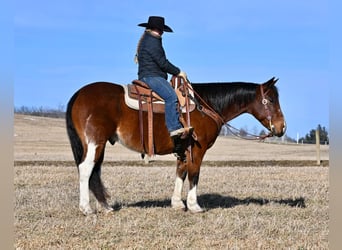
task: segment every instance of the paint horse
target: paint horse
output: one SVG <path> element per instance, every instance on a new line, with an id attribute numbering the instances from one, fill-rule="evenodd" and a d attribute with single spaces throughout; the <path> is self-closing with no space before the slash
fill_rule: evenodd
<path id="1" fill-rule="evenodd" d="M 134 151 L 144 154 L 148 145 L 142 145 L 139 126 L 139 111 L 128 107 L 125 101 L 125 85 L 114 84 L 107 82 L 96 82 L 85 86 L 78 90 L 71 98 L 67 105 L 66 118 L 67 130 L 76 164 L 79 172 L 79 186 L 80 194 L 79 207 L 84 215 L 93 213 L 89 201 L 89 189 L 93 192 L 96 199 L 107 212 L 114 210 L 107 202 L 108 194 L 101 180 L 101 165 L 104 158 L 105 147 L 107 140 L 113 145 L 117 142 Z M 273 78 L 262 84 L 243 82 L 192 84 L 193 91 L 197 94 L 197 108 L 190 113 L 191 123 L 197 138 L 190 140 L 189 144 L 191 148 L 191 160 L 183 161 L 177 160 L 176 178 L 173 194 L 171 200 L 171 206 L 176 209 L 187 209 L 192 212 L 202 212 L 203 210 L 197 202 L 197 188 L 199 180 L 200 168 L 205 153 L 214 143 L 223 125 L 243 113 L 248 113 L 254 116 L 272 135 L 280 137 L 285 133 L 286 125 L 279 101 L 277 89 L 275 85 L 278 79 Z M 173 150 L 173 144 L 166 127 L 163 113 L 156 113 L 153 117 L 154 143 L 154 152 L 158 155 L 172 154 Z M 187 175 L 190 184 L 185 205 L 181 197 L 183 185 Z M 146 123 L 147 115 L 144 111 L 143 118 Z M 186 151 L 187 159 L 190 151 Z M 212 111 L 204 113 L 205 109 Z M 147 137 L 146 130 L 143 136 Z"/>

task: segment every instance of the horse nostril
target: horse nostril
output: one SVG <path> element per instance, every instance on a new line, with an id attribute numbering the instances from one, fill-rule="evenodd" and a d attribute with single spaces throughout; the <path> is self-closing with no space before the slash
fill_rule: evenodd
<path id="1" fill-rule="evenodd" d="M 275 133 L 275 128 L 273 124 L 272 124 L 270 128 L 270 131 L 273 133 Z"/>
<path id="2" fill-rule="evenodd" d="M 287 128 L 286 123 L 284 120 L 283 131 L 283 133 L 285 133 Z"/>

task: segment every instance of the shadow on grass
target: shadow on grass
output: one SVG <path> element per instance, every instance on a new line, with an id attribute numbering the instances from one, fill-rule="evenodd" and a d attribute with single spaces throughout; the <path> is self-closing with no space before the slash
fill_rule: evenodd
<path id="1" fill-rule="evenodd" d="M 199 196 L 198 197 L 198 202 L 201 206 L 207 210 L 218 208 L 231 208 L 240 205 L 244 205 L 255 204 L 259 205 L 276 204 L 280 204 L 292 207 L 306 208 L 305 199 L 302 197 L 294 199 L 272 199 L 254 198 L 250 197 L 242 199 L 237 198 L 229 196 L 223 196 L 219 194 L 204 194 Z M 129 204 L 128 207 L 138 207 L 142 208 L 159 207 L 167 207 L 171 206 L 171 202 L 169 198 L 164 200 L 152 200 L 142 201 L 135 203 Z"/>
<path id="2" fill-rule="evenodd" d="M 168 198 L 167 200 L 154 200 L 142 201 L 130 204 L 116 203 L 115 204 L 110 207 L 112 207 L 114 211 L 118 211 L 124 208 L 125 207 L 134 207 L 145 208 L 160 207 L 164 208 L 165 207 L 169 207 L 171 206 L 171 202 Z"/>
<path id="3" fill-rule="evenodd" d="M 224 196 L 217 194 L 203 194 L 198 197 L 198 202 L 203 206 L 208 209 L 221 208 L 229 208 L 234 207 L 240 205 L 245 205 L 254 204 L 258 205 L 275 204 L 280 204 L 288 206 L 293 207 L 305 208 L 306 207 L 304 198 L 302 197 L 294 199 L 271 199 L 255 198 L 249 197 L 242 199 L 237 198 L 228 196 Z"/>

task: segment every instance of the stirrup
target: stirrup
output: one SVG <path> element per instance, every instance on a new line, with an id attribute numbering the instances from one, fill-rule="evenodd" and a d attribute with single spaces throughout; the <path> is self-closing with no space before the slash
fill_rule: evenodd
<path id="1" fill-rule="evenodd" d="M 174 131 L 171 131 L 170 134 L 171 137 L 176 136 L 182 136 L 180 137 L 186 136 L 192 133 L 194 129 L 192 129 L 194 128 L 190 126 L 190 127 L 181 128 Z"/>
<path id="2" fill-rule="evenodd" d="M 185 139 L 190 136 L 191 136 L 192 132 L 193 134 L 194 128 L 190 126 L 191 127 L 186 127 L 185 126 L 184 131 L 181 136 L 181 139 Z"/>

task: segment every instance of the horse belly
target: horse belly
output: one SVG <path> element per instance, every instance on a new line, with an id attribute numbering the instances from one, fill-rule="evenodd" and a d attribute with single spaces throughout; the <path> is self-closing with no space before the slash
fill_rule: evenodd
<path id="1" fill-rule="evenodd" d="M 150 135 L 148 132 L 148 128 L 147 117 L 145 113 L 143 117 L 144 122 L 142 128 L 139 119 L 139 111 L 131 110 L 126 112 L 136 112 L 136 115 L 131 115 L 130 119 L 123 119 L 120 124 L 117 128 L 117 134 L 118 140 L 121 144 L 130 149 L 140 153 L 148 153 L 149 141 L 152 140 L 154 147 L 154 153 L 159 155 L 163 155 L 172 153 L 173 146 L 166 127 L 164 120 L 164 116 L 157 114 L 154 115 L 153 124 L 153 134 Z M 143 129 L 143 137 L 141 134 L 141 129 Z"/>

